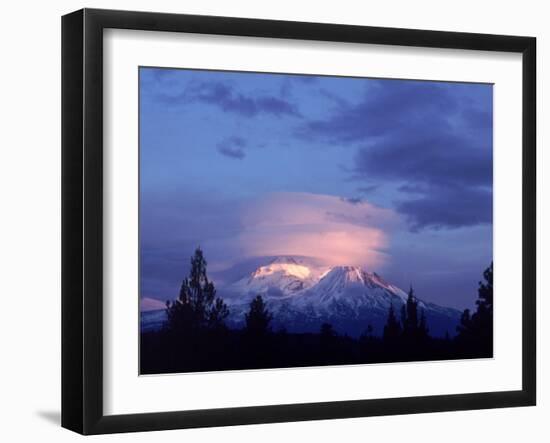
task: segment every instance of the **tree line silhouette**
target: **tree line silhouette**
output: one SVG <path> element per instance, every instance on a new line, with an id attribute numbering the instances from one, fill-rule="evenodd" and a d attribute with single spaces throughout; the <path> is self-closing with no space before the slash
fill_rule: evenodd
<path id="1" fill-rule="evenodd" d="M 231 329 L 224 323 L 230 311 L 222 298 L 217 296 L 215 286 L 207 277 L 207 263 L 201 249 L 197 248 L 192 258 L 189 276 L 184 279 L 177 299 L 166 304 L 167 321 L 160 331 L 141 332 L 140 361 L 141 374 L 147 374 L 331 365 L 434 360 L 491 357 L 493 350 L 493 264 L 483 272 L 484 279 L 479 285 L 475 312 L 465 309 L 454 337 L 437 338 L 430 336 L 428 323 L 411 286 L 406 302 L 401 308 L 400 319 L 393 308 L 390 304 L 382 336 L 374 335 L 373 325 L 367 325 L 364 333 L 357 339 L 337 333 L 331 324 L 323 322 L 318 333 L 289 333 L 284 330 L 272 331 L 273 316 L 261 295 L 256 296 L 250 303 L 242 329 Z"/>

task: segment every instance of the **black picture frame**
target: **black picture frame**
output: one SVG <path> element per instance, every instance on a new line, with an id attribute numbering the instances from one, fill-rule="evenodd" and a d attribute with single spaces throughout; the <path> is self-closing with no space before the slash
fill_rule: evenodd
<path id="1" fill-rule="evenodd" d="M 370 27 L 207 16 L 83 9 L 64 16 L 62 20 L 62 426 L 83 434 L 95 434 L 294 421 L 522 406 L 536 405 L 536 395 L 536 38 L 525 37 Z M 523 223 L 522 340 L 522 390 L 476 393 L 264 406 L 117 415 L 104 415 L 103 408 L 102 274 L 103 264 L 103 147 L 103 30 L 108 28 L 324 41 L 509 52 L 522 54 L 523 77 L 522 118 Z"/>

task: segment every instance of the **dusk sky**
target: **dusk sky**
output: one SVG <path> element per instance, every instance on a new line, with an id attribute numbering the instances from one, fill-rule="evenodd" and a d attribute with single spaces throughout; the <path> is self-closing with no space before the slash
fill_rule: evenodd
<path id="1" fill-rule="evenodd" d="M 477 283 L 492 259 L 492 85 L 398 80 L 140 68 L 140 280 L 142 297 L 164 300 L 176 298 L 182 278 L 187 274 L 190 256 L 199 244 L 206 255 L 209 273 L 220 286 L 270 257 L 283 254 L 315 257 L 331 265 L 359 265 L 406 290 L 412 282 L 419 298 L 455 308 L 472 307 L 477 296 Z"/>

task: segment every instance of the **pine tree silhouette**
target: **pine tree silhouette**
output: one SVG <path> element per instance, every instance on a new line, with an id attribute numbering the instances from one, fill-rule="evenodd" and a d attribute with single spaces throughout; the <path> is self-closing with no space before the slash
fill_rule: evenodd
<path id="1" fill-rule="evenodd" d="M 459 335 L 459 338 L 465 339 L 467 338 L 469 339 L 472 335 L 473 329 L 472 331 L 471 313 L 470 309 L 465 309 L 461 315 L 460 322 L 457 327 L 457 331 Z"/>
<path id="2" fill-rule="evenodd" d="M 201 249 L 197 248 L 191 259 L 191 268 L 188 277 L 183 280 L 180 290 L 178 299 L 172 302 L 167 302 L 167 326 L 169 330 L 189 333 L 203 330 L 223 328 L 225 319 L 229 313 L 227 306 L 222 299 L 216 296 L 216 290 L 214 284 L 207 278 L 207 263 Z"/>
<path id="3" fill-rule="evenodd" d="M 402 312 L 402 316 L 403 332 L 404 336 L 412 338 L 418 335 L 419 322 L 418 324 L 418 302 L 414 294 L 414 291 L 411 284 L 406 303 L 403 307 Z"/>
<path id="4" fill-rule="evenodd" d="M 485 270 L 483 275 L 485 281 L 480 281 L 478 289 L 478 299 L 476 302 L 477 310 L 473 317 L 473 321 L 477 322 L 480 333 L 483 338 L 484 339 L 492 342 L 493 326 L 493 263 Z"/>
<path id="5" fill-rule="evenodd" d="M 258 337 L 265 336 L 270 330 L 270 326 L 273 316 L 268 310 L 260 294 L 251 301 L 249 312 L 245 314 L 246 332 L 250 335 Z"/>
<path id="6" fill-rule="evenodd" d="M 457 338 L 458 342 L 468 346 L 468 347 L 481 355 L 492 355 L 493 351 L 493 262 L 483 273 L 484 281 L 479 281 L 478 294 L 478 300 L 476 300 L 476 311 L 472 314 L 468 308 L 462 314 L 460 323 L 457 329 L 458 334 Z"/>
<path id="7" fill-rule="evenodd" d="M 400 337 L 402 332 L 400 324 L 396 317 L 394 309 L 391 303 L 388 313 L 388 317 L 385 326 L 384 325 L 383 337 L 385 341 L 394 341 Z"/>
<path id="8" fill-rule="evenodd" d="M 429 327 L 428 329 L 427 321 L 424 310 L 422 309 L 419 323 L 417 333 L 419 339 L 424 340 L 428 338 L 429 338 Z"/>

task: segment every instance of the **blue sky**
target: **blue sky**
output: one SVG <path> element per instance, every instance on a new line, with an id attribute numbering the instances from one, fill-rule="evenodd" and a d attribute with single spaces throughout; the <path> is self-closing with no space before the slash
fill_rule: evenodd
<path id="1" fill-rule="evenodd" d="M 278 254 L 314 256 L 333 264 L 355 264 L 379 273 L 393 283 L 405 288 L 412 282 L 420 298 L 459 308 L 472 306 L 479 278 L 492 259 L 492 85 L 477 84 L 147 68 L 140 68 L 140 272 L 142 296 L 164 300 L 175 297 L 195 246 L 203 247 L 213 276 L 223 285 L 230 269 L 246 269 L 238 265 Z"/>

